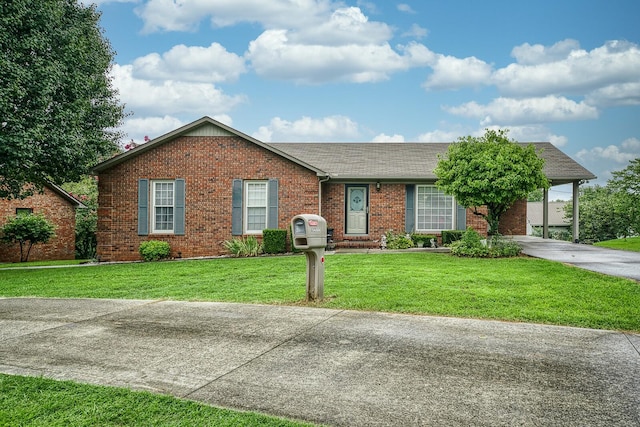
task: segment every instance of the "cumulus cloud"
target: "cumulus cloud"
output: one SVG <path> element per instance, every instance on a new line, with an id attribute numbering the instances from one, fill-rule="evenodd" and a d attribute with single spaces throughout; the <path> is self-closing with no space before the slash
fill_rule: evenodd
<path id="1" fill-rule="evenodd" d="M 575 50 L 579 50 L 580 46 L 577 40 L 569 39 L 565 39 L 565 40 L 558 42 L 553 45 L 548 47 L 540 44 L 531 45 L 527 43 L 513 48 L 512 52 L 512 56 L 516 59 L 519 64 L 526 65 L 534 65 L 560 61 L 566 58 Z"/>
<path id="2" fill-rule="evenodd" d="M 494 72 L 493 82 L 503 94 L 520 97 L 550 94 L 576 94 L 583 95 L 613 85 L 640 82 L 640 49 L 637 44 L 623 41 L 611 41 L 590 51 L 578 49 L 574 41 L 566 41 L 561 46 L 557 44 L 549 48 L 533 48 L 527 44 L 515 49 L 516 58 L 523 63 L 511 64 Z"/>
<path id="3" fill-rule="evenodd" d="M 360 132 L 358 124 L 347 117 L 337 115 L 317 119 L 309 117 L 303 117 L 295 121 L 289 121 L 276 117 L 272 119 L 269 125 L 260 127 L 252 136 L 257 139 L 266 142 L 315 142 L 340 141 L 357 138 Z"/>
<path id="4" fill-rule="evenodd" d="M 463 131 L 454 131 L 436 130 L 434 131 L 426 132 L 419 135 L 417 141 L 420 142 L 453 142 L 458 140 L 462 136 L 468 134 Z"/>
<path id="5" fill-rule="evenodd" d="M 563 97 L 548 96 L 537 98 L 516 99 L 500 97 L 485 105 L 478 104 L 474 101 L 454 107 L 444 107 L 451 114 L 480 119 L 483 126 L 496 125 L 513 125 L 537 123 L 594 119 L 598 117 L 597 109 L 582 102 L 578 103 L 572 100 Z"/>
<path id="6" fill-rule="evenodd" d="M 410 29 L 402 34 L 403 37 L 409 37 L 417 39 L 421 39 L 427 36 L 428 34 L 428 30 L 424 28 L 417 24 L 413 24 Z"/>
<path id="7" fill-rule="evenodd" d="M 228 26 L 243 22 L 258 23 L 266 28 L 289 28 L 293 26 L 302 28 L 314 26 L 321 22 L 326 15 L 336 8 L 333 2 L 326 0 L 301 0 L 297 1 L 287 0 L 192 0 L 188 3 L 176 1 L 158 0 L 150 0 L 137 9 L 137 13 L 144 21 L 143 32 L 148 33 L 159 31 L 194 31 L 203 19 L 210 18 L 212 25 L 219 27 Z"/>
<path id="8" fill-rule="evenodd" d="M 590 162 L 602 160 L 609 160 L 621 165 L 626 165 L 629 161 L 640 157 L 640 140 L 636 138 L 629 138 L 621 143 L 620 145 L 610 145 L 606 147 L 595 147 L 591 149 L 585 149 L 581 150 L 577 153 L 577 157 L 581 160 L 586 162 Z"/>
<path id="9" fill-rule="evenodd" d="M 376 136 L 372 139 L 372 142 L 378 143 L 383 142 L 405 142 L 404 136 L 397 134 L 391 136 L 383 133 Z"/>
<path id="10" fill-rule="evenodd" d="M 217 43 L 213 43 L 208 47 L 177 45 L 161 55 L 157 53 L 152 53 L 134 60 L 132 72 L 134 77 L 149 80 L 169 80 L 178 79 L 182 81 L 202 82 L 211 83 L 236 81 L 240 75 L 246 71 L 244 59 L 236 54 L 228 52 L 224 47 Z"/>
<path id="11" fill-rule="evenodd" d="M 114 86 L 118 88 L 121 101 L 125 103 L 128 110 L 132 110 L 136 114 L 141 115 L 174 114 L 186 113 L 194 115 L 213 115 L 226 113 L 238 105 L 246 101 L 245 97 L 240 95 L 229 96 L 212 84 L 204 83 L 193 83 L 181 81 L 165 80 L 158 82 L 147 80 L 138 79 L 133 76 L 133 65 L 120 66 L 116 64 L 113 68 L 111 74 L 113 78 Z"/>
<path id="12" fill-rule="evenodd" d="M 288 30 L 268 30 L 250 43 L 247 56 L 257 74 L 268 78 L 290 80 L 300 83 L 321 83 L 335 81 L 343 81 L 359 83 L 380 81 L 388 79 L 391 73 L 404 70 L 427 61 L 430 53 L 426 47 L 413 43 L 406 46 L 400 46 L 401 54 L 390 48 L 389 43 L 360 45 L 350 44 L 335 46 L 297 44 L 290 41 Z"/>
<path id="13" fill-rule="evenodd" d="M 456 89 L 461 87 L 487 85 L 490 81 L 492 70 L 491 65 L 474 57 L 469 57 L 461 59 L 451 56 L 439 55 L 435 55 L 430 65 L 433 71 L 423 86 L 428 89 Z"/>

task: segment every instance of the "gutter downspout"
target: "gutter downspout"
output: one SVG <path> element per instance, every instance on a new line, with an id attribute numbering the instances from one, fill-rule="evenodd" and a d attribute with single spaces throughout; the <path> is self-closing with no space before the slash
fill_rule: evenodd
<path id="1" fill-rule="evenodd" d="M 322 184 L 330 180 L 330 176 L 325 176 L 325 178 L 319 178 L 318 197 L 319 195 L 318 204 L 318 215 L 322 217 Z"/>

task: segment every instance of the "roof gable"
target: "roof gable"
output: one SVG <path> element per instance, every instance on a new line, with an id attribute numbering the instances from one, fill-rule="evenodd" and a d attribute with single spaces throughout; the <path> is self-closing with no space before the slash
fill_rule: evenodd
<path id="1" fill-rule="evenodd" d="M 237 130 L 230 127 L 207 116 L 165 134 L 124 153 L 119 154 L 93 167 L 93 171 L 98 173 L 130 160 L 163 144 L 169 143 L 182 136 L 237 136 L 264 149 L 289 160 L 316 173 L 318 176 L 326 176 L 325 172 L 312 165 L 300 160 L 277 148 L 264 143 Z"/>

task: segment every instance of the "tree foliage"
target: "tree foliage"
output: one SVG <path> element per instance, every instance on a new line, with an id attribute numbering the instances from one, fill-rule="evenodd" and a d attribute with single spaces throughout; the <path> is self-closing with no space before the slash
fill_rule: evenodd
<path id="1" fill-rule="evenodd" d="M 70 181 L 78 181 L 98 161 L 114 153 L 120 136 L 114 129 L 121 123 L 124 113 L 108 74 L 115 54 L 99 26 L 99 15 L 95 5 L 85 6 L 76 0 L 12 0 L 0 2 L 0 198 L 25 197 L 48 181 L 58 184 Z"/>
<path id="2" fill-rule="evenodd" d="M 41 214 L 23 214 L 9 219 L 2 227 L 2 235 L 0 238 L 4 243 L 18 243 L 20 248 L 20 262 L 27 262 L 32 246 L 39 243 L 45 243 L 55 236 L 55 226 L 50 222 Z"/>
<path id="3" fill-rule="evenodd" d="M 74 197 L 82 202 L 86 207 L 86 209 L 76 209 L 76 225 L 75 230 L 76 258 L 81 259 L 93 259 L 96 257 L 97 239 L 97 209 L 98 205 L 97 198 L 98 194 L 97 183 L 97 179 L 92 176 L 88 176 L 77 182 L 64 184 L 63 188 Z"/>
<path id="4" fill-rule="evenodd" d="M 445 157 L 441 157 L 434 172 L 438 179 L 436 183 L 441 190 L 455 197 L 458 203 L 467 208 L 474 208 L 474 213 L 481 216 L 488 222 L 490 235 L 498 234 L 499 218 L 518 200 L 525 199 L 535 189 L 549 187 L 549 183 L 543 172 L 544 160 L 539 156 L 533 145 L 524 146 L 508 139 L 506 130 L 487 130 L 482 137 L 465 136 L 459 139 L 457 143 L 451 144 Z M 487 214 L 477 209 L 482 206 L 487 206 Z"/>
<path id="5" fill-rule="evenodd" d="M 580 239 L 595 242 L 611 240 L 640 234 L 640 158 L 636 158 L 623 170 L 613 172 L 613 177 L 605 186 L 582 187 L 579 195 L 579 219 Z M 565 209 L 565 215 L 572 225 L 574 221 L 573 216 L 572 204 L 568 204 Z"/>

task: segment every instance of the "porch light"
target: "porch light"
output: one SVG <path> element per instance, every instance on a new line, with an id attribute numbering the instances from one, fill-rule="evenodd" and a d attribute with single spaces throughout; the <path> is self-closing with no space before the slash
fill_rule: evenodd
<path id="1" fill-rule="evenodd" d="M 379 182 L 380 181 L 376 182 L 376 191 L 380 191 L 381 187 L 381 183 Z"/>

